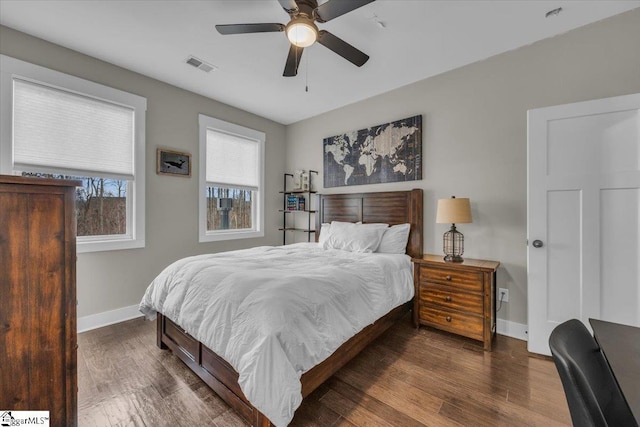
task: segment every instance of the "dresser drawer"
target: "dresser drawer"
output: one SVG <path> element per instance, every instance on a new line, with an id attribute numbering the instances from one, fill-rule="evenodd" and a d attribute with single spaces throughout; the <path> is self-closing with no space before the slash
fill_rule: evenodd
<path id="1" fill-rule="evenodd" d="M 429 325 L 461 335 L 471 338 L 481 340 L 483 339 L 483 317 L 470 314 L 465 314 L 451 310 L 442 309 L 429 305 L 424 305 L 420 307 L 420 319 L 422 323 Z"/>
<path id="2" fill-rule="evenodd" d="M 483 305 L 484 299 L 482 294 L 476 293 L 470 293 L 467 291 L 457 289 L 452 286 L 446 286 L 430 283 L 420 283 L 420 289 L 419 296 L 421 304 L 429 304 L 442 307 L 479 315 L 483 315 Z"/>
<path id="3" fill-rule="evenodd" d="M 465 271 L 458 271 L 450 269 L 433 267 L 429 267 L 422 265 L 420 268 L 420 278 L 421 282 L 437 282 L 468 290 L 482 292 L 483 288 L 483 277 L 481 272 Z"/>

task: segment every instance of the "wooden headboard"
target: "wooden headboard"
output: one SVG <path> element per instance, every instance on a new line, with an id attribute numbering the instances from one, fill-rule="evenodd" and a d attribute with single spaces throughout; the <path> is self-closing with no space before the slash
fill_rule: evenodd
<path id="1" fill-rule="evenodd" d="M 329 223 L 333 221 L 373 223 L 387 223 L 391 225 L 406 223 L 412 224 L 406 253 L 413 258 L 423 257 L 423 192 L 420 188 L 408 191 L 402 191 L 344 194 L 333 194 L 325 195 L 321 194 L 317 195 L 316 231 L 315 235 L 317 241 L 322 223 Z"/>

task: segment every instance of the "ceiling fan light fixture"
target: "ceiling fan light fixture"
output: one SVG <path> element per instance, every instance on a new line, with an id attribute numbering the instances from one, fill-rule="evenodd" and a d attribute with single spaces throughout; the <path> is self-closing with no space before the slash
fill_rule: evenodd
<path id="1" fill-rule="evenodd" d="M 304 48 L 310 46 L 316 42 L 318 37 L 318 30 L 313 21 L 303 18 L 299 18 L 290 22 L 285 29 L 287 37 L 292 44 L 298 47 Z"/>
<path id="2" fill-rule="evenodd" d="M 325 23 L 375 1 L 376 0 L 277 0 L 289 17 L 289 22 L 285 25 L 277 23 L 223 24 L 215 25 L 216 30 L 222 35 L 235 34 L 284 32 L 290 44 L 283 74 L 284 78 L 296 76 L 302 54 L 305 49 L 317 42 L 358 67 L 362 66 L 369 60 L 369 56 L 340 38 L 325 30 L 320 31 L 315 23 Z M 378 25 L 384 27 L 385 24 L 376 18 Z"/>

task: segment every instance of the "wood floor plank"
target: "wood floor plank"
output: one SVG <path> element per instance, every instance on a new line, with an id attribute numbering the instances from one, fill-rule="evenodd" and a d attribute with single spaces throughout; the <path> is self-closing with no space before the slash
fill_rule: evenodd
<path id="1" fill-rule="evenodd" d="M 79 411 L 78 420 L 78 425 L 81 426 L 108 427 L 112 427 L 106 412 L 103 406 L 103 403 L 99 402 L 91 405 L 85 408 L 81 408 Z"/>
<path id="2" fill-rule="evenodd" d="M 189 388 L 193 393 L 194 397 L 203 402 L 206 411 L 209 416 L 215 420 L 222 416 L 229 418 L 226 414 L 229 410 L 228 405 L 218 396 L 205 383 L 202 382 Z"/>
<path id="3" fill-rule="evenodd" d="M 352 361 L 352 366 L 341 370 L 335 376 L 340 379 L 367 393 L 370 396 L 415 419 L 423 425 L 437 427 L 459 425 L 453 421 L 440 416 L 439 411 L 443 401 L 429 393 L 419 389 L 412 385 L 385 374 L 383 371 L 372 369 L 368 370 L 359 368 L 356 363 Z M 369 382 L 362 380 L 367 377 L 372 378 Z"/>
<path id="4" fill-rule="evenodd" d="M 404 427 L 421 427 L 423 424 L 403 412 L 399 411 L 383 402 L 370 396 L 365 392 L 360 390 L 341 380 L 336 377 L 333 377 L 327 381 L 329 386 L 344 398 L 349 400 L 386 420 L 393 420 L 395 425 L 400 425 Z"/>
<path id="5" fill-rule="evenodd" d="M 138 411 L 143 421 L 146 426 L 168 426 L 175 425 L 180 415 L 173 412 L 168 404 L 167 406 L 162 397 L 153 386 L 148 386 L 138 391 L 131 396 Z"/>
<path id="6" fill-rule="evenodd" d="M 321 402 L 326 406 L 337 412 L 345 419 L 357 426 L 386 427 L 394 427 L 394 424 L 390 421 L 385 420 L 376 414 L 370 411 L 366 408 L 349 399 L 344 398 L 342 395 L 332 390 L 331 390 L 322 397 Z"/>
<path id="7" fill-rule="evenodd" d="M 521 394 L 510 391 L 507 400 L 521 407 L 526 408 L 534 412 L 545 415 L 550 418 L 561 423 L 569 424 L 571 423 L 566 400 L 563 396 L 560 396 L 556 393 L 551 393 L 535 388 L 527 393 Z M 550 388 L 550 390 L 556 390 L 562 386 L 559 383 L 556 387 Z"/>
<path id="8" fill-rule="evenodd" d="M 83 352 L 78 352 L 77 362 L 78 376 L 78 406 L 81 408 L 85 407 L 100 406 L 100 396 L 96 384 L 91 375 L 91 373 L 87 365 Z"/>
<path id="9" fill-rule="evenodd" d="M 445 410 L 440 412 L 455 420 L 459 419 L 450 415 L 456 413 L 451 406 L 461 409 L 470 414 L 471 419 L 477 420 L 483 420 L 486 425 L 502 424 L 507 425 L 514 423 L 518 425 L 558 425 L 558 421 L 544 414 L 532 411 L 508 401 L 502 393 L 503 388 L 508 386 L 509 382 L 499 384 L 500 393 L 493 392 L 491 385 L 486 383 L 491 377 L 491 370 L 487 370 L 487 379 L 475 375 L 465 376 L 474 373 L 468 370 L 454 370 L 442 371 L 425 369 L 408 360 L 410 358 L 396 358 L 392 365 L 386 366 L 383 371 L 379 373 L 379 380 L 384 382 L 387 377 L 391 377 L 435 395 L 443 400 Z M 560 387 L 555 394 L 543 384 L 533 386 L 541 392 L 556 396 L 557 400 L 561 401 L 564 397 Z M 383 346 L 378 346 L 370 351 L 393 351 Z M 568 414 L 568 409 L 565 405 L 560 414 Z M 464 359 L 465 355 L 459 352 L 457 359 Z M 461 388 L 459 384 L 467 382 L 467 387 Z M 568 418 L 560 421 L 561 426 L 563 421 L 570 422 Z M 463 423 L 467 417 L 462 417 Z"/>
<path id="10" fill-rule="evenodd" d="M 136 399 L 133 392 L 126 395 L 113 396 L 107 399 L 102 403 L 109 422 L 113 426 L 123 426 L 128 425 L 145 426 L 138 408 L 134 403 Z"/>
<path id="11" fill-rule="evenodd" d="M 177 425 L 187 427 L 213 425 L 215 420 L 209 414 L 206 405 L 203 401 L 195 399 L 193 394 L 188 388 L 182 388 L 163 399 L 171 413 L 179 414 L 177 421 Z"/>
<path id="12" fill-rule="evenodd" d="M 243 427 L 247 425 L 242 418 L 232 410 L 228 408 L 227 411 L 222 414 L 214 419 L 213 426 L 218 427 Z"/>
<path id="13" fill-rule="evenodd" d="M 484 352 L 478 342 L 426 328 L 414 329 L 407 317 L 391 328 L 306 399 L 298 410 L 291 425 L 295 427 L 349 427 L 366 425 L 415 427 L 422 426 L 565 426 L 570 425 L 570 417 L 560 381 L 552 361 L 546 358 L 529 357 L 525 342 L 498 335 L 492 352 Z M 194 426 L 239 427 L 247 424 L 176 357 L 168 351 L 159 350 L 155 343 L 155 322 L 136 319 L 78 335 L 79 426 L 115 427 L 124 426 Z"/>
<path id="14" fill-rule="evenodd" d="M 97 391 L 97 397 L 101 400 L 121 393 L 121 389 L 120 384 L 126 379 L 120 378 L 116 375 L 117 369 L 117 364 L 121 362 L 118 357 L 104 352 L 89 353 L 84 357 L 87 368 L 95 384 Z M 85 380 L 79 380 L 80 385 Z M 120 351 L 124 354 L 124 347 Z M 78 372 L 79 376 L 84 372 Z M 79 348 L 79 351 L 83 349 Z"/>
<path id="15" fill-rule="evenodd" d="M 352 423 L 342 417 L 341 417 L 331 426 L 334 427 L 356 427 Z"/>
<path id="16" fill-rule="evenodd" d="M 290 427 L 316 427 L 333 426 L 341 420 L 341 416 L 331 408 L 323 405 L 319 400 L 330 390 L 328 382 L 321 385 L 313 392 L 304 399 L 302 404 L 296 413 L 296 416 L 292 422 Z"/>
<path id="17" fill-rule="evenodd" d="M 552 362 L 535 359 L 531 359 L 531 364 L 535 366 L 542 361 L 546 366 L 545 372 L 539 369 L 531 369 L 527 364 L 515 364 L 510 360 L 501 360 L 498 350 L 490 353 L 471 351 L 464 349 L 455 349 L 455 351 L 443 351 L 431 354 L 421 351 L 418 343 L 411 344 L 402 354 L 402 360 L 411 362 L 416 365 L 460 381 L 472 381 L 477 390 L 502 396 L 506 398 L 507 392 L 522 396 L 529 393 L 533 383 L 541 390 L 561 390 L 561 385 Z M 381 346 L 374 347 L 380 350 L 385 349 L 397 354 L 398 349 L 392 337 Z M 508 341 L 506 337 L 501 341 Z"/>

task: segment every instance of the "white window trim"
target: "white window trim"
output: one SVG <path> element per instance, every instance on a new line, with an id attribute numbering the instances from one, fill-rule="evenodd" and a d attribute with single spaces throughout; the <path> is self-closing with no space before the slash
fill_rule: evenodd
<path id="1" fill-rule="evenodd" d="M 17 77 L 38 82 L 53 87 L 91 97 L 132 107 L 135 111 L 134 182 L 127 189 L 127 229 L 130 233 L 126 235 L 92 236 L 77 237 L 77 252 L 80 253 L 145 247 L 145 146 L 146 98 L 119 90 L 23 61 L 4 55 L 0 55 L 0 174 L 17 174 L 13 169 L 13 108 L 13 78 Z M 129 203 L 130 197 L 133 202 Z"/>
<path id="2" fill-rule="evenodd" d="M 208 242 L 263 237 L 264 232 L 264 155 L 266 134 L 262 132 L 200 114 L 199 119 L 199 207 L 199 242 Z M 258 211 L 253 213 L 254 229 L 250 230 L 219 230 L 211 231 L 207 230 L 206 175 L 206 129 L 217 130 L 255 140 L 259 142 L 259 189 L 255 192 L 256 196 L 255 205 Z"/>

